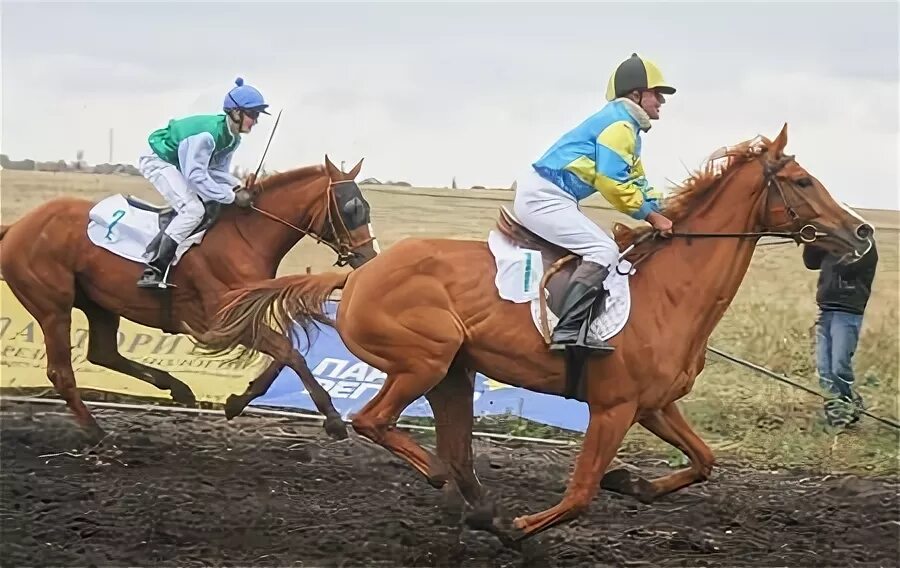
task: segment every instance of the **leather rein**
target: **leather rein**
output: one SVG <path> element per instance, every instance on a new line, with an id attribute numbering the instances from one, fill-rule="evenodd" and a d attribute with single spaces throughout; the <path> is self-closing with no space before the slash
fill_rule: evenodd
<path id="1" fill-rule="evenodd" d="M 777 237 L 792 240 L 798 244 L 802 243 L 811 243 L 825 235 L 809 223 L 798 230 L 788 231 L 761 231 L 728 233 L 680 232 L 672 231 L 670 238 L 685 238 L 689 240 L 696 238 L 746 238 Z M 765 207 L 768 213 L 785 213 L 788 219 L 784 224 L 772 225 L 776 228 L 793 226 L 799 218 L 797 211 L 788 201 L 782 183 L 776 176 L 786 165 L 796 158 L 792 155 L 787 155 L 775 162 L 763 162 L 764 182 L 767 189 L 766 200 L 767 205 L 774 189 L 779 196 L 783 205 L 782 207 Z M 660 237 L 660 232 L 655 230 L 639 237 L 620 254 L 619 259 L 623 258 L 638 245 L 647 240 Z M 652 255 L 655 250 L 646 253 L 630 265 L 633 267 Z"/>

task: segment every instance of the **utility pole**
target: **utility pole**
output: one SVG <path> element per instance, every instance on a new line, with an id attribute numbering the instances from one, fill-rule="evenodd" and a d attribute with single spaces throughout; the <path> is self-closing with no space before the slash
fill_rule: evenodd
<path id="1" fill-rule="evenodd" d="M 114 139 L 113 128 L 109 128 L 109 163 L 112 164 L 113 162 L 113 157 L 114 153 L 113 151 Z"/>

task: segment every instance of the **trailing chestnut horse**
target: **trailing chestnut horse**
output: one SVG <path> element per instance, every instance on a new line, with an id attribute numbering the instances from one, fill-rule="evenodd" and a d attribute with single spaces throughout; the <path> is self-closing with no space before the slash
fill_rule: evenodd
<path id="1" fill-rule="evenodd" d="M 545 511 L 517 518 L 514 523 L 524 538 L 584 513 L 600 486 L 649 501 L 709 477 L 714 455 L 681 414 L 675 402 L 687 394 L 704 366 L 706 342 L 742 284 L 759 236 L 776 235 L 813 241 L 852 262 L 870 248 L 872 227 L 833 200 L 824 186 L 784 151 L 787 140 L 786 126 L 773 142 L 763 138 L 739 144 L 692 176 L 667 201 L 664 214 L 675 222 L 673 239 L 643 238 L 650 230 L 618 230 L 619 247 L 637 243 L 626 257 L 637 264 L 629 285 L 633 299 L 629 321 L 611 341 L 615 352 L 588 359 L 583 389 L 571 395 L 589 404 L 590 419 L 570 483 L 562 502 Z M 442 239 L 409 239 L 400 242 L 351 274 L 285 276 L 232 292 L 212 331 L 197 337 L 203 347 L 214 351 L 261 340 L 267 317 L 285 327 L 293 319 L 304 325 L 322 318 L 321 300 L 334 289 L 343 289 L 335 327 L 353 355 L 388 374 L 381 390 L 352 420 L 355 431 L 409 462 L 436 488 L 451 482 L 478 512 L 493 511 L 472 468 L 473 376 L 476 371 L 504 383 L 544 393 L 563 394 L 567 389 L 564 359 L 550 351 L 533 322 L 528 305 L 501 300 L 495 285 L 496 262 L 485 242 Z M 683 452 L 692 460 L 689 468 L 649 481 L 620 469 L 606 472 L 628 430 L 636 421 Z M 424 394 L 433 408 L 437 437 L 437 455 L 423 449 L 411 436 L 393 426 L 405 407 Z M 477 523 L 509 542 L 511 537 L 492 520 Z"/>
<path id="2" fill-rule="evenodd" d="M 307 234 L 331 247 L 338 255 L 338 263 L 357 267 L 377 255 L 377 244 L 371 233 L 370 208 L 355 181 L 363 160 L 345 175 L 325 156 L 325 165 L 309 166 L 249 181 L 254 203 L 250 209 L 226 206 L 199 245 L 192 246 L 171 270 L 169 281 L 177 287 L 166 289 L 141 289 L 135 286 L 144 266 L 93 244 L 87 234 L 91 201 L 67 197 L 54 199 L 35 208 L 11 226 L 0 228 L 3 252 L 0 267 L 10 289 L 41 326 L 45 339 L 48 378 L 82 425 L 95 437 L 103 433 L 79 396 L 71 361 L 70 327 L 72 307 L 83 311 L 89 323 L 87 361 L 126 374 L 170 392 L 176 401 L 190 405 L 196 404 L 191 388 L 168 373 L 125 358 L 117 350 L 117 333 L 120 317 L 170 333 L 185 333 L 185 323 L 193 329 L 204 329 L 216 313 L 225 292 L 257 280 L 273 278 L 284 255 Z M 285 364 L 296 371 L 320 412 L 326 416 L 326 429 L 333 437 L 346 437 L 346 427 L 326 391 L 315 380 L 302 357 L 285 337 L 272 331 L 260 339 L 260 350 L 275 359 L 259 378 L 275 377 Z M 165 210 L 128 197 L 130 206 L 170 214 Z"/>

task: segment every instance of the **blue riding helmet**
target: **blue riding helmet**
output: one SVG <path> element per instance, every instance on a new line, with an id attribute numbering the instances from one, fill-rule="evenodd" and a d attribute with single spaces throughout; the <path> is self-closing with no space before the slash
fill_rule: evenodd
<path id="1" fill-rule="evenodd" d="M 270 114 L 265 109 L 269 106 L 265 101 L 261 93 L 255 88 L 249 85 L 245 85 L 243 78 L 239 77 L 235 80 L 235 86 L 225 97 L 223 105 L 223 110 L 255 110 L 265 114 Z"/>

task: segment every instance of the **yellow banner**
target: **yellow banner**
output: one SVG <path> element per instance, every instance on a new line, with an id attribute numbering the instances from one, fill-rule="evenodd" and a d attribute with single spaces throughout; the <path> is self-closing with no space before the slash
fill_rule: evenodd
<path id="1" fill-rule="evenodd" d="M 189 386 L 198 400 L 222 404 L 230 394 L 243 392 L 250 380 L 256 377 L 271 362 L 268 357 L 258 356 L 251 361 L 234 362 L 226 355 L 214 358 L 197 352 L 194 344 L 188 336 L 165 334 L 161 331 L 136 324 L 122 318 L 120 324 L 118 342 L 119 351 L 124 357 L 168 372 Z M 53 387 L 46 375 L 46 354 L 41 327 L 15 297 L 5 281 L 0 281 L 0 388 Z M 170 398 L 168 391 L 162 391 L 144 381 L 89 363 L 86 359 L 88 329 L 86 317 L 79 310 L 72 310 L 72 362 L 78 387 L 144 397 Z"/>

